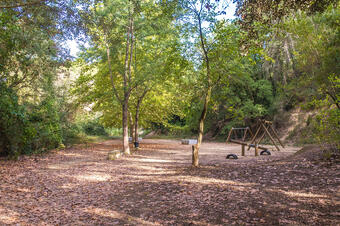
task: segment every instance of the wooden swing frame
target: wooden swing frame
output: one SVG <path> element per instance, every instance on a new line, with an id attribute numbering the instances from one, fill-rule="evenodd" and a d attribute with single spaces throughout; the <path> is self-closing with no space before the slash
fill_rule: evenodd
<path id="1" fill-rule="evenodd" d="M 249 127 L 240 128 L 236 128 L 232 127 L 228 134 L 227 141 L 226 139 L 227 144 L 228 142 L 242 145 L 242 156 L 245 156 L 245 146 L 248 146 L 248 152 L 252 146 L 253 147 L 255 148 L 255 156 L 258 156 L 258 149 L 264 150 L 268 150 L 268 148 L 259 145 L 266 135 L 267 135 L 275 147 L 276 147 L 277 151 L 281 151 L 279 147 L 276 143 L 274 138 L 275 138 L 282 147 L 283 148 L 285 148 L 273 126 L 271 121 L 268 121 L 259 119 L 257 129 L 255 135 L 254 135 Z M 236 134 L 235 130 L 245 130 L 242 140 L 232 139 L 231 138 L 232 134 Z M 245 142 L 246 137 L 248 133 L 250 134 L 251 138 L 251 139 L 250 143 Z M 270 134 L 270 130 L 273 133 L 274 137 Z"/>

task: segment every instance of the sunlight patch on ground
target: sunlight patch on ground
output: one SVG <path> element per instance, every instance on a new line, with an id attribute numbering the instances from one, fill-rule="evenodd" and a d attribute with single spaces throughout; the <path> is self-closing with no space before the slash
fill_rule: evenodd
<path id="1" fill-rule="evenodd" d="M 279 192 L 284 194 L 290 197 L 297 198 L 330 198 L 326 195 L 322 195 L 318 194 L 309 193 L 294 191 L 286 191 L 278 189 L 279 190 L 269 189 L 265 189 L 268 191 L 275 192 Z"/>
<path id="2" fill-rule="evenodd" d="M 0 208 L 0 223 L 7 224 L 15 224 L 13 223 L 18 222 L 18 218 L 16 218 L 20 215 L 18 213 L 7 209 L 5 209 L 1 207 Z"/>
<path id="3" fill-rule="evenodd" d="M 83 211 L 92 214 L 101 215 L 99 216 L 114 218 L 123 220 L 129 222 L 129 224 L 136 225 L 160 225 L 160 224 L 143 220 L 143 219 L 131 216 L 127 214 L 107 209 L 97 208 L 87 208 Z"/>
<path id="4" fill-rule="evenodd" d="M 84 157 L 84 155 L 77 153 L 63 153 L 64 156 L 78 157 Z"/>
<path id="5" fill-rule="evenodd" d="M 65 189 L 72 189 L 76 187 L 77 185 L 78 184 L 69 183 L 65 183 L 67 184 L 63 184 L 60 188 Z"/>
<path id="6" fill-rule="evenodd" d="M 314 198 L 329 198 L 325 195 L 316 194 L 310 193 L 306 193 L 302 192 L 292 191 L 286 192 L 288 191 L 278 190 L 281 192 L 291 197 L 297 197 Z"/>
<path id="7" fill-rule="evenodd" d="M 53 165 L 48 165 L 47 167 L 48 169 L 57 170 L 64 170 L 69 168 L 70 167 L 64 164 L 55 164 Z"/>
<path id="8" fill-rule="evenodd" d="M 204 184 L 208 184 L 206 185 L 213 184 L 220 184 L 238 186 L 253 186 L 257 184 L 255 183 L 245 183 L 229 180 L 223 180 L 219 179 L 202 177 L 188 176 L 176 176 L 176 178 L 182 181 L 189 182 Z"/>
<path id="9" fill-rule="evenodd" d="M 136 159 L 134 160 L 138 162 L 142 162 L 157 163 L 170 163 L 175 162 L 170 160 L 154 159 L 147 158 L 145 159 Z"/>
<path id="10" fill-rule="evenodd" d="M 33 191 L 26 188 L 17 188 L 17 191 L 22 192 L 24 192 L 29 193 Z"/>
<path id="11" fill-rule="evenodd" d="M 127 177 L 140 180 L 158 181 L 176 181 L 174 177 L 174 180 L 172 176 L 168 176 L 168 174 L 174 174 L 177 172 L 175 171 L 167 171 L 166 173 L 162 172 L 153 172 L 149 174 L 151 175 L 130 175 Z M 162 176 L 163 175 L 167 177 L 165 178 L 157 177 L 157 179 L 155 179 L 155 175 L 158 175 Z M 149 178 L 154 178 L 151 180 L 151 179 L 149 180 Z"/>
<path id="12" fill-rule="evenodd" d="M 91 174 L 86 174 L 74 176 L 77 179 L 81 181 L 87 181 L 94 182 L 109 181 L 111 178 L 111 176 L 107 174 L 104 174 L 95 173 Z"/>
<path id="13" fill-rule="evenodd" d="M 143 170 L 152 171 L 161 171 L 160 173 L 163 174 L 165 173 L 163 172 L 166 172 L 164 168 L 159 167 L 147 166 L 137 166 L 136 168 Z M 153 172 L 151 173 L 156 174 L 160 172 Z"/>
<path id="14" fill-rule="evenodd" d="M 154 175 L 158 173 L 153 173 L 149 175 L 129 175 L 129 178 L 131 178 L 143 181 L 148 180 L 151 182 L 158 182 L 162 181 L 163 182 L 184 183 L 197 183 L 203 185 L 214 185 L 219 186 L 226 185 L 231 187 L 234 189 L 242 191 L 249 188 L 244 188 L 246 187 L 250 187 L 256 185 L 256 183 L 245 183 L 229 180 L 223 180 L 219 179 L 202 177 L 188 176 L 177 176 L 156 177 L 156 179 Z M 168 171 L 167 174 L 176 173 L 176 171 Z"/>

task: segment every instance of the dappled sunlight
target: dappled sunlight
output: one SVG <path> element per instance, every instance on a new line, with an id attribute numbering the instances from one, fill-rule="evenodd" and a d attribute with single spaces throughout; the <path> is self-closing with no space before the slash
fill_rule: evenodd
<path id="1" fill-rule="evenodd" d="M 68 156 L 73 157 L 77 157 L 81 158 L 87 156 L 82 154 L 77 153 L 63 152 L 62 155 L 66 156 L 70 157 Z"/>
<path id="2" fill-rule="evenodd" d="M 268 191 L 274 192 L 278 192 L 293 198 L 330 198 L 326 195 L 322 195 L 318 194 L 308 193 L 296 191 L 286 191 L 279 189 L 265 189 Z"/>
<path id="3" fill-rule="evenodd" d="M 65 189 L 73 189 L 77 187 L 79 185 L 72 183 L 66 183 L 61 186 L 60 187 L 60 188 Z"/>
<path id="4" fill-rule="evenodd" d="M 19 213 L 16 212 L 8 209 L 6 209 L 0 206 L 0 224 L 13 224 L 17 222 L 18 222 Z"/>
<path id="5" fill-rule="evenodd" d="M 51 165 L 48 165 L 47 168 L 53 170 L 65 170 L 70 168 L 70 165 L 60 164 L 55 164 Z"/>
<path id="6" fill-rule="evenodd" d="M 32 190 L 25 188 L 17 188 L 17 191 L 22 192 L 28 193 L 32 192 Z"/>
<path id="7" fill-rule="evenodd" d="M 309 193 L 298 192 L 294 191 L 295 192 L 291 191 L 288 192 L 280 190 L 280 192 L 281 192 L 291 197 L 298 197 L 315 198 L 328 198 L 328 196 L 324 195 Z"/>
<path id="8" fill-rule="evenodd" d="M 324 174 L 325 168 L 313 174 L 302 174 L 304 180 L 299 179 L 300 168 L 295 170 L 289 177 L 286 172 L 291 172 L 291 165 L 278 166 L 279 161 L 268 164 L 257 163 L 261 159 L 247 156 L 234 161 L 227 161 L 220 150 L 212 150 L 200 154 L 201 166 L 197 168 L 191 166 L 191 152 L 181 150 L 141 150 L 113 161 L 107 160 L 107 150 L 104 155 L 100 152 L 90 150 L 82 151 L 70 149 L 66 155 L 56 155 L 42 161 L 31 159 L 19 162 L 6 171 L 0 167 L 0 225 L 30 224 L 35 225 L 173 225 L 181 224 L 210 225 L 230 225 L 233 221 L 237 226 L 245 222 L 251 225 L 260 222 L 265 225 L 292 224 L 317 222 L 326 225 L 336 222 L 337 213 L 333 207 L 336 203 L 334 198 L 335 188 L 318 190 L 319 178 L 312 175 L 333 175 L 334 171 L 329 169 L 330 174 Z M 305 178 L 309 176 L 311 183 L 306 185 Z"/>
<path id="9" fill-rule="evenodd" d="M 103 154 L 103 155 L 108 154 L 108 152 L 112 150 L 112 148 L 108 149 L 103 149 L 99 148 L 94 150 L 96 153 Z"/>
<path id="10" fill-rule="evenodd" d="M 202 177 L 190 176 L 176 176 L 175 178 L 181 181 L 189 182 L 193 183 L 197 183 L 209 185 L 215 184 L 213 185 L 219 185 L 223 184 L 223 185 L 242 186 L 254 186 L 257 184 L 255 183 L 246 183 L 230 180 L 226 180 L 211 178 Z"/>
<path id="11" fill-rule="evenodd" d="M 232 187 L 233 189 L 243 191 L 245 190 L 245 187 L 251 187 L 257 185 L 256 183 L 246 183 L 230 180 L 226 180 L 211 178 L 192 176 L 175 175 L 177 171 L 167 171 L 167 173 L 162 173 L 166 176 L 162 177 L 156 177 L 155 179 L 155 175 L 160 174 L 161 176 L 161 173 L 155 173 L 148 175 L 131 175 L 127 176 L 131 179 L 135 179 L 138 180 L 135 182 L 142 181 L 148 181 L 153 183 L 160 182 L 169 182 L 177 184 L 183 184 L 181 185 L 190 184 L 211 185 L 219 187 L 222 186 Z M 174 174 L 168 176 L 167 174 Z"/>
<path id="12" fill-rule="evenodd" d="M 111 176 L 107 174 L 97 173 L 91 173 L 89 174 L 85 174 L 72 176 L 75 178 L 80 181 L 99 182 L 106 181 L 110 181 L 112 177 Z"/>
<path id="13" fill-rule="evenodd" d="M 144 159 L 136 159 L 133 161 L 141 162 L 156 163 L 171 163 L 176 161 L 169 160 L 157 159 L 146 158 Z"/>
<path id="14" fill-rule="evenodd" d="M 54 164 L 49 164 L 47 167 L 47 169 L 54 170 L 64 170 L 71 169 L 76 167 L 83 166 L 94 167 L 92 166 L 99 167 L 108 165 L 106 163 L 90 161 L 85 161 L 82 159 L 83 160 L 70 161 Z"/>
<path id="15" fill-rule="evenodd" d="M 139 165 L 141 166 L 137 166 L 136 168 L 147 171 L 160 171 L 162 175 L 163 173 L 164 175 L 165 170 L 164 168 L 151 166 Z M 153 174 L 157 173 L 156 174 L 160 172 L 152 172 Z"/>
<path id="16" fill-rule="evenodd" d="M 107 217 L 114 218 L 122 220 L 127 221 L 130 223 L 128 224 L 145 225 L 160 225 L 159 223 L 149 222 L 151 221 L 146 221 L 140 218 L 136 217 L 120 212 L 119 212 L 112 210 L 100 208 L 93 207 L 89 207 L 83 210 L 83 211 L 91 214 L 95 214 L 103 217 Z"/>

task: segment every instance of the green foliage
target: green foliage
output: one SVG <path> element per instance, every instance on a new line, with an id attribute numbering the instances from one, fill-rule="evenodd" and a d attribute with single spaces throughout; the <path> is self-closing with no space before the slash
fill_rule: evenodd
<path id="1" fill-rule="evenodd" d="M 30 141 L 35 132 L 33 128 L 27 128 L 27 118 L 25 108 L 18 104 L 18 98 L 15 92 L 0 81 L 0 134 L 0 153 L 6 155 L 11 154 L 17 156 L 21 153 L 21 149 L 27 149 Z"/>
<path id="2" fill-rule="evenodd" d="M 1 138 L 0 147 L 2 154 L 17 157 L 18 155 L 32 153 L 34 152 L 47 150 L 58 147 L 62 142 L 62 133 L 61 133 L 59 117 L 54 98 L 48 97 L 38 105 L 34 105 L 30 104 L 26 105 L 20 105 L 18 102 L 18 97 L 14 90 L 7 87 L 5 84 L 1 83 L 0 103 L 1 129 Z"/>
<path id="3" fill-rule="evenodd" d="M 314 101 L 315 106 L 319 109 L 318 113 L 310 125 L 314 128 L 313 135 L 316 141 L 322 145 L 327 148 L 327 145 L 331 145 L 333 149 L 340 151 L 340 108 L 336 104 L 340 103 L 340 97 L 339 93 L 340 89 L 340 77 L 334 75 L 329 77 L 331 84 L 329 88 L 337 91 L 335 99 L 332 99 L 330 95 L 326 98 L 318 101 Z M 324 92 L 321 89 L 320 92 Z"/>
<path id="4" fill-rule="evenodd" d="M 108 135 L 108 134 L 105 129 L 104 126 L 99 123 L 99 119 L 94 119 L 96 120 L 90 120 L 82 123 L 81 126 L 83 131 L 88 135 L 106 136 Z"/>
<path id="5" fill-rule="evenodd" d="M 48 97 L 38 105 L 34 106 L 30 106 L 30 111 L 28 119 L 30 126 L 34 128 L 35 133 L 31 145 L 31 149 L 36 151 L 39 150 L 49 150 L 58 147 L 62 142 L 62 134 L 60 122 L 54 97 Z"/>

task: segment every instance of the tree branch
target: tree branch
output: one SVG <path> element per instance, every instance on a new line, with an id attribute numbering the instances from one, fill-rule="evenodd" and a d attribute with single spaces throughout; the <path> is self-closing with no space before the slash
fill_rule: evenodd
<path id="1" fill-rule="evenodd" d="M 38 1 L 27 3 L 20 3 L 16 5 L 2 6 L 0 6 L 0 9 L 12 8 L 23 7 L 31 6 L 40 4 L 46 1 L 47 0 L 38 0 Z"/>
<path id="2" fill-rule="evenodd" d="M 115 86 L 112 72 L 111 65 L 110 54 L 110 50 L 108 46 L 107 48 L 107 53 L 108 63 L 110 78 L 113 91 L 113 92 L 115 95 L 118 101 L 122 104 L 122 101 L 118 94 L 118 92 Z"/>

